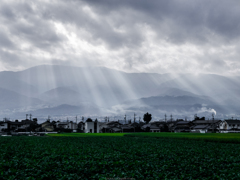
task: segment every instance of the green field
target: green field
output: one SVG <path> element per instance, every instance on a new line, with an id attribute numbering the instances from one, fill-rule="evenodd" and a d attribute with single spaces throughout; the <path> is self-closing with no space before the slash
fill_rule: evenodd
<path id="1" fill-rule="evenodd" d="M 48 134 L 45 136 L 58 137 L 92 137 L 107 136 L 116 136 L 120 137 L 125 135 L 123 134 L 129 134 L 127 133 L 61 133 L 57 134 Z"/>
<path id="2" fill-rule="evenodd" d="M 148 133 L 71 133 L 51 134 L 47 134 L 47 136 L 58 137 L 87 137 L 106 136 L 115 136 L 122 137 L 120 136 L 131 137 L 138 137 L 149 138 L 168 138 L 187 139 L 203 140 L 208 141 L 214 141 L 229 142 L 240 143 L 240 133 L 207 133 L 203 134 L 199 133 L 163 133 L 165 132 L 157 133 L 152 133 L 146 132 Z"/>
<path id="3" fill-rule="evenodd" d="M 126 134 L 123 136 L 132 137 L 142 137 L 149 138 L 147 137 L 160 138 L 171 138 L 184 139 L 203 140 L 207 141 L 207 140 L 211 141 L 224 142 L 240 142 L 240 133 L 128 133 L 130 134 Z"/>
<path id="4" fill-rule="evenodd" d="M 4 137 L 0 137 L 0 179 L 96 179 L 119 178 L 148 179 L 239 179 L 240 175 L 239 171 L 240 167 L 240 144 L 212 142 L 198 141 L 191 139 L 161 138 L 150 138 L 149 134 L 146 139 L 143 134 L 139 132 L 138 137 L 128 137 L 130 134 L 120 137 L 103 136 L 73 137 Z M 158 135 L 163 133 L 147 133 Z"/>

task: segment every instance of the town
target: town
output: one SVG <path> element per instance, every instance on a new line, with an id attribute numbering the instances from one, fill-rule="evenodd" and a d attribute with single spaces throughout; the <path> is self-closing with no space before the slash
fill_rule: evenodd
<path id="1" fill-rule="evenodd" d="M 81 121 L 77 123 L 77 116 L 75 122 L 67 120 L 68 121 L 51 121 L 50 116 L 48 118 L 45 122 L 38 124 L 37 118 L 32 118 L 31 113 L 29 119 L 27 113 L 26 119 L 19 121 L 20 120 L 11 121 L 5 117 L 0 123 L 0 135 L 8 135 L 29 134 L 33 134 L 37 135 L 49 133 L 73 132 L 84 133 L 111 133 L 144 132 L 173 132 L 178 133 L 182 132 L 197 133 L 210 133 L 214 132 L 219 133 L 236 133 L 240 132 L 240 120 L 234 119 L 230 119 L 222 120 L 214 119 L 214 115 L 211 120 L 206 120 L 205 117 L 199 117 L 195 115 L 193 120 L 189 121 L 185 119 L 179 119 L 173 120 L 171 114 L 171 119 L 169 120 L 165 117 L 165 121 L 155 121 L 151 122 L 151 114 L 145 113 L 142 122 L 140 117 L 137 121 L 134 113 L 134 120 L 127 120 L 125 114 L 124 120 L 110 121 L 108 117 L 105 118 L 105 122 L 101 122 L 96 119 L 87 118 L 85 121 L 83 116 Z"/>

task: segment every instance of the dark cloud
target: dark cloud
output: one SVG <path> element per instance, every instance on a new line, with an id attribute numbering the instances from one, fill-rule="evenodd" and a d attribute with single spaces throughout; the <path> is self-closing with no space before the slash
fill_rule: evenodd
<path id="1" fill-rule="evenodd" d="M 189 0 L 179 1 L 175 0 L 171 1 L 153 1 L 149 2 L 144 0 L 132 1 L 124 0 L 120 1 L 114 0 L 105 0 L 101 1 L 89 0 L 84 0 L 87 2 L 100 14 L 106 16 L 112 14 L 113 12 L 120 13 L 127 9 L 130 11 L 135 11 L 140 18 L 133 18 L 130 16 L 126 19 L 126 23 L 129 21 L 136 23 L 148 23 L 162 38 L 162 33 L 166 36 L 168 40 L 174 43 L 196 42 L 208 43 L 208 39 L 211 34 L 219 35 L 226 40 L 233 40 L 240 37 L 240 23 L 239 19 L 240 15 L 239 7 L 240 3 L 239 1 L 230 1 L 218 0 L 204 1 L 200 0 L 194 1 Z"/>
<path id="2" fill-rule="evenodd" d="M 88 63 L 97 61 L 103 65 L 110 65 L 114 68 L 133 70 L 163 69 L 173 71 L 178 67 L 184 71 L 195 71 L 194 68 L 199 69 L 203 72 L 210 72 L 221 73 L 225 66 L 230 73 L 233 68 L 228 62 L 234 62 L 235 66 L 234 71 L 237 71 L 238 65 L 240 44 L 238 43 L 240 39 L 240 4 L 239 0 L 194 0 L 149 1 L 143 0 L 89 0 L 35 1 L 31 2 L 25 1 L 18 2 L 5 0 L 1 2 L 0 13 L 0 53 L 1 61 L 8 62 L 25 62 L 35 61 L 37 65 L 47 61 L 54 63 L 59 63 L 76 62 L 82 60 Z"/>
<path id="3" fill-rule="evenodd" d="M 7 48 L 9 48 L 14 49 L 15 47 L 14 43 L 11 41 L 11 38 L 10 40 L 8 36 L 1 28 L 0 33 L 0 47 Z"/>

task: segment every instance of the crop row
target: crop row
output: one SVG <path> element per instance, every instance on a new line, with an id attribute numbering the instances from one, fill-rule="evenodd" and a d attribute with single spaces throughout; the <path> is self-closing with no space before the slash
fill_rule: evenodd
<path id="1" fill-rule="evenodd" d="M 239 154 L 240 144 L 230 144 L 176 139 L 165 139 L 129 137 L 88 137 L 84 138 L 70 137 L 0 137 L 0 179 L 44 179 L 48 178 L 55 179 L 96 179 L 117 178 L 154 179 L 212 179 L 239 179 L 240 158 Z"/>

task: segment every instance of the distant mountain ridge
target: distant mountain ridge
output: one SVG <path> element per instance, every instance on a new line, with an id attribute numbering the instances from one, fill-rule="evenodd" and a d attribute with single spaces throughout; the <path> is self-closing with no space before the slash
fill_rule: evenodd
<path id="1" fill-rule="evenodd" d="M 33 113 L 34 115 L 38 115 L 40 116 L 44 114 L 44 115 L 48 115 L 50 114 L 54 116 L 61 116 L 59 115 L 65 116 L 71 114 L 77 114 L 82 113 L 82 115 L 86 114 L 96 115 L 101 113 L 101 111 L 98 107 L 94 106 L 86 106 L 84 105 L 76 106 L 65 104 L 61 104 L 61 105 L 54 107 L 47 108 L 43 108 L 33 111 L 27 113 Z"/>
<path id="2" fill-rule="evenodd" d="M 187 74 L 168 74 L 146 73 L 127 73 L 103 67 L 79 67 L 52 65 L 43 65 L 30 68 L 23 71 L 14 72 L 8 71 L 0 72 L 0 93 L 1 101 L 0 106 L 2 110 L 0 113 L 3 117 L 6 110 L 11 116 L 11 111 L 17 111 L 16 108 L 21 109 L 22 114 L 29 108 L 37 112 L 48 112 L 45 110 L 37 111 L 43 107 L 49 107 L 54 108 L 50 111 L 55 113 L 63 111 L 62 104 L 66 104 L 66 108 L 71 113 L 71 108 L 77 110 L 77 106 L 84 111 L 84 104 L 91 104 L 96 112 L 106 112 L 119 113 L 116 107 L 120 108 L 122 113 L 141 108 L 145 111 L 144 107 L 152 108 L 158 114 L 157 108 L 166 106 L 168 110 L 176 111 L 184 106 L 186 111 L 193 113 L 197 113 L 194 107 L 203 108 L 215 108 L 225 113 L 235 113 L 240 105 L 240 80 L 236 77 L 227 77 L 211 74 L 201 74 L 197 75 Z M 86 112 L 93 113 L 95 111 L 85 109 Z"/>
<path id="3" fill-rule="evenodd" d="M 2 88 L 0 88 L 0 107 L 2 110 L 6 109 L 10 109 L 21 108 L 27 106 L 35 106 L 39 105 L 44 104 L 44 102 L 36 98 L 33 98 L 25 96 L 10 90 Z"/>

